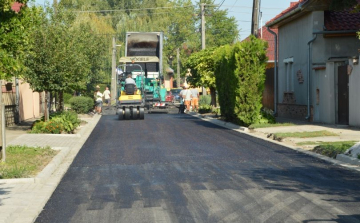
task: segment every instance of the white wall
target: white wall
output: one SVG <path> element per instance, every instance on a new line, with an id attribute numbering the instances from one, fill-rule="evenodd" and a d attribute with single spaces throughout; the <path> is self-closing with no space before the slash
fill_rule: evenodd
<path id="1" fill-rule="evenodd" d="M 283 60 L 289 58 L 293 58 L 292 68 L 290 80 L 293 82 L 290 85 L 292 89 L 289 90 L 294 92 L 296 100 L 296 104 L 306 105 L 307 101 L 307 67 L 308 41 L 312 39 L 312 34 L 313 28 L 312 24 L 313 18 L 312 13 L 310 13 L 294 21 L 279 28 L 279 61 L 278 78 L 279 86 L 278 93 L 279 103 L 282 103 L 283 99 L 283 93 L 286 91 L 287 79 L 290 76 L 287 76 L 286 66 Z M 297 81 L 297 77 L 296 73 L 300 70 L 302 73 L 305 81 L 301 84 Z"/>

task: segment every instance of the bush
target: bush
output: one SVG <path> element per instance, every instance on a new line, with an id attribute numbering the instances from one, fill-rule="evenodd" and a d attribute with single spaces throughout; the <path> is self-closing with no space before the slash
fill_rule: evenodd
<path id="1" fill-rule="evenodd" d="M 77 96 L 78 97 L 73 97 L 69 100 L 70 106 L 71 104 L 71 109 L 75 111 L 76 113 L 81 114 L 85 114 L 92 110 L 94 106 L 94 101 L 93 99 L 89 97 Z"/>
<path id="2" fill-rule="evenodd" d="M 61 125 L 63 130 L 64 131 L 68 133 L 73 133 L 77 126 L 79 126 L 81 121 L 78 118 L 77 113 L 73 111 L 67 111 L 58 114 L 51 117 L 50 120 L 57 123 Z"/>
<path id="3" fill-rule="evenodd" d="M 211 103 L 211 95 L 201 95 L 199 99 L 199 106 L 206 105 L 210 105 Z"/>
<path id="4" fill-rule="evenodd" d="M 69 104 L 69 100 L 73 97 L 73 95 L 68 93 L 64 93 L 63 96 L 64 104 Z"/>
<path id="5" fill-rule="evenodd" d="M 268 124 L 266 123 L 272 124 L 276 123 L 275 117 L 273 115 L 273 111 L 269 109 L 264 108 L 262 109 L 261 110 L 261 111 L 259 115 L 259 120 L 258 120 L 254 123 L 252 124 Z"/>
<path id="6" fill-rule="evenodd" d="M 198 112 L 201 114 L 208 113 L 212 112 L 212 108 L 211 105 L 200 105 L 199 108 Z"/>
<path id="7" fill-rule="evenodd" d="M 32 126 L 30 133 L 43 133 L 44 131 L 45 126 L 45 122 L 43 121 L 38 121 L 40 120 L 36 121 L 35 121 Z"/>
<path id="8" fill-rule="evenodd" d="M 62 131 L 62 125 L 59 123 L 55 121 L 49 120 L 51 121 L 45 122 L 45 124 L 43 129 L 43 133 L 58 134 L 60 134 Z"/>
<path id="9" fill-rule="evenodd" d="M 249 40 L 234 44 L 233 46 L 228 45 L 219 48 L 214 52 L 216 85 L 218 93 L 221 115 L 225 117 L 225 120 L 230 121 L 247 126 L 258 121 L 262 104 L 261 102 L 265 79 L 265 70 L 267 58 L 266 53 L 267 43 L 261 39 L 257 39 L 252 35 Z"/>
<path id="10" fill-rule="evenodd" d="M 59 112 L 53 113 L 50 116 L 50 120 L 46 122 L 42 120 L 34 122 L 33 126 L 30 132 L 31 133 L 44 133 L 59 134 L 63 132 L 69 133 L 73 133 L 76 128 L 80 125 L 81 120 L 77 118 L 77 113 L 73 111 L 67 111 L 63 112 Z"/>

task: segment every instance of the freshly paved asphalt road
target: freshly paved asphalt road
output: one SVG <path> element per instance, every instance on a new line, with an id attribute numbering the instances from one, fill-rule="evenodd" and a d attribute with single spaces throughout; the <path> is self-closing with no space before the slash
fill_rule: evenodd
<path id="1" fill-rule="evenodd" d="M 103 116 L 77 156 L 36 222 L 95 222 L 147 223 L 158 222 L 202 222 L 206 223 L 215 222 L 305 222 L 360 222 L 360 174 L 301 153 L 247 135 L 223 128 L 187 115 L 175 114 L 146 114 L 145 120 L 119 121 L 113 116 Z"/>

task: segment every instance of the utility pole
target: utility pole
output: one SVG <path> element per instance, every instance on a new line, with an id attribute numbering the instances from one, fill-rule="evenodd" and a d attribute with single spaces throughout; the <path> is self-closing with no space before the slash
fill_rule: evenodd
<path id="1" fill-rule="evenodd" d="M 177 84 L 177 88 L 181 87 L 180 86 L 180 55 L 179 48 L 177 48 L 177 82 L 176 80 Z"/>
<path id="2" fill-rule="evenodd" d="M 201 37 L 202 49 L 205 49 L 205 3 L 201 3 Z"/>
<path id="3" fill-rule="evenodd" d="M 202 3 L 200 4 L 201 8 L 201 36 L 202 50 L 204 50 L 206 46 L 205 35 L 205 3 Z M 202 85 L 202 95 L 206 95 L 206 90 Z"/>
<path id="4" fill-rule="evenodd" d="M 251 34 L 257 37 L 258 37 L 259 18 L 259 0 L 253 0 L 253 6 L 252 17 Z"/>
<path id="5" fill-rule="evenodd" d="M 1 145 L 0 143 L 2 153 L 1 154 L 2 162 L 4 162 L 6 161 L 6 157 L 5 138 L 5 128 L 2 127 L 5 126 L 5 118 L 3 118 L 5 110 L 3 109 L 4 105 L 2 98 L 2 82 L 0 79 L 0 120 L 1 118 L 0 122 L 1 126 L 0 125 L 0 129 Z"/>
<path id="6" fill-rule="evenodd" d="M 116 100 L 117 91 L 116 88 L 116 80 L 117 82 L 116 73 L 116 48 L 115 35 L 112 40 L 113 49 L 112 50 L 112 67 L 111 78 L 111 100 L 110 104 Z"/>

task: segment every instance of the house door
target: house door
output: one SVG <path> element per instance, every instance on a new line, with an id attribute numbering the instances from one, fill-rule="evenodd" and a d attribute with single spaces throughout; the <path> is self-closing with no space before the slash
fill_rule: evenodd
<path id="1" fill-rule="evenodd" d="M 343 65 L 338 67 L 338 124 L 343 124 L 348 125 L 349 123 L 349 77 L 347 74 L 347 65 Z"/>

